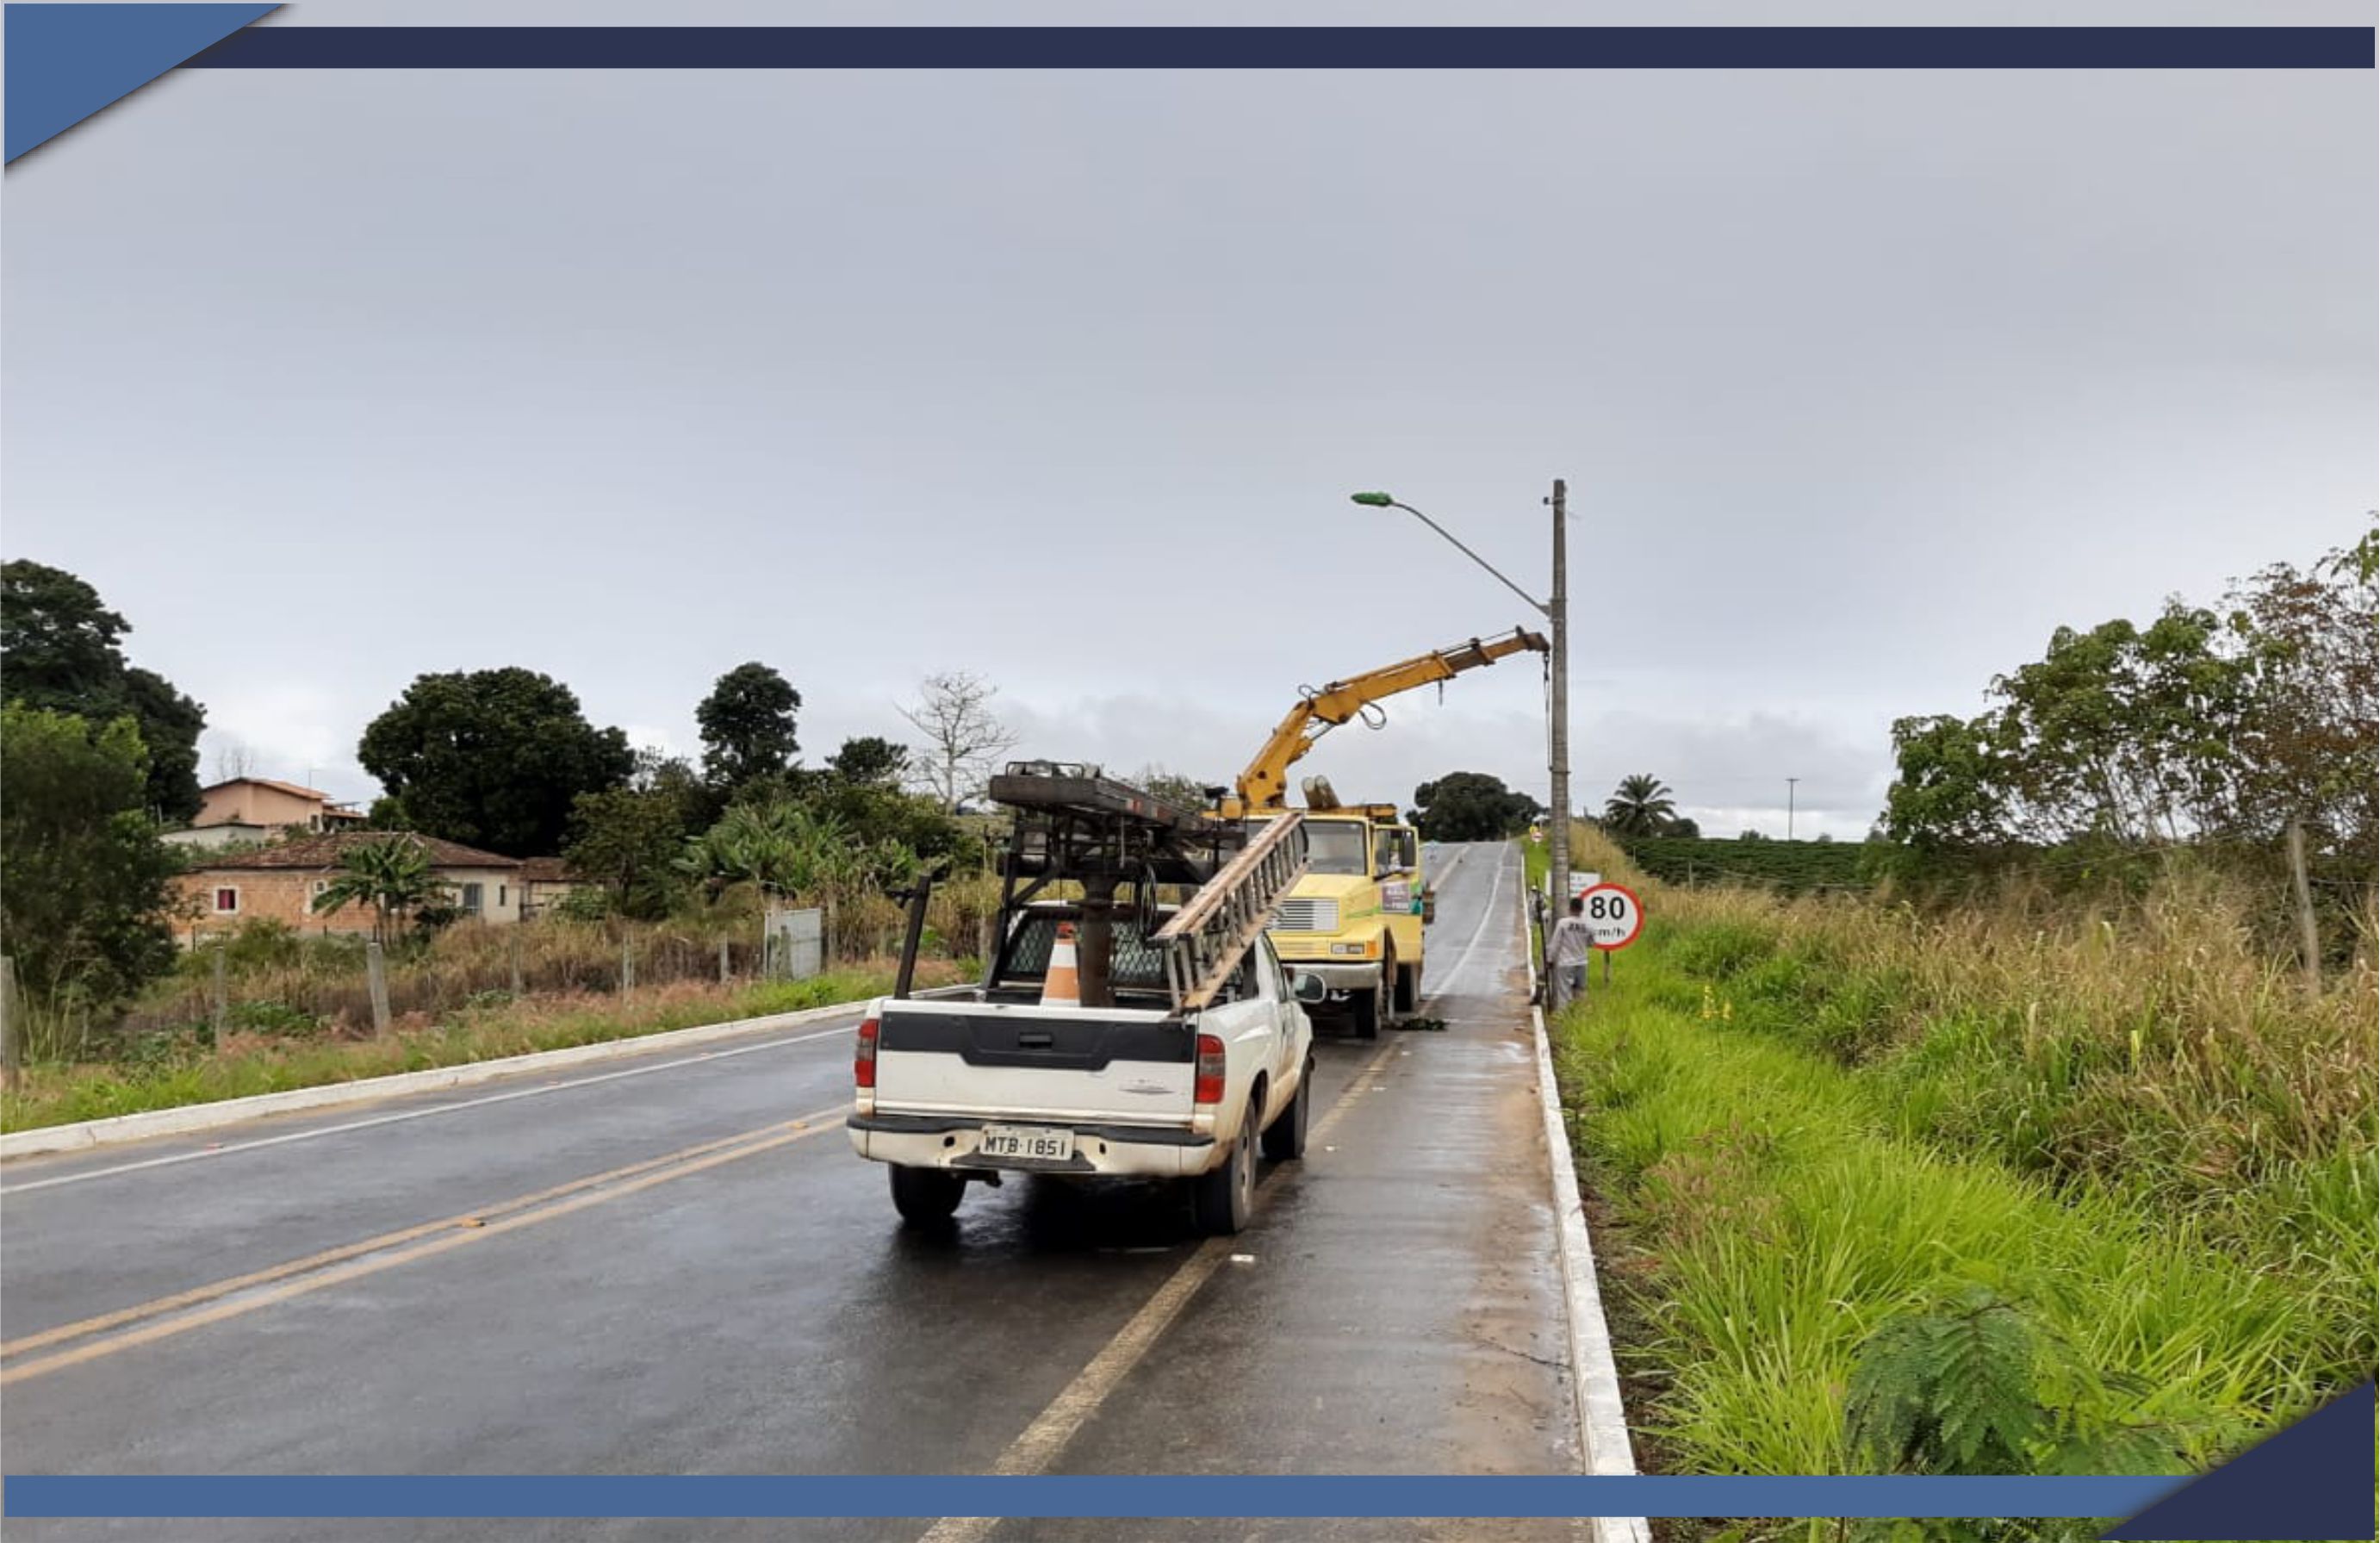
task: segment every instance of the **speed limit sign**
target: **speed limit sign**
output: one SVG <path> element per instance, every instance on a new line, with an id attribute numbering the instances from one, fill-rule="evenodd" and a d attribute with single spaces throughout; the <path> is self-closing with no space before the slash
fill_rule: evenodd
<path id="1" fill-rule="evenodd" d="M 1583 895 L 1583 916 L 1591 934 L 1592 947 L 1609 952 L 1626 947 L 1637 939 L 1645 921 L 1642 903 L 1628 888 L 1616 883 L 1603 882 L 1587 889 Z"/>

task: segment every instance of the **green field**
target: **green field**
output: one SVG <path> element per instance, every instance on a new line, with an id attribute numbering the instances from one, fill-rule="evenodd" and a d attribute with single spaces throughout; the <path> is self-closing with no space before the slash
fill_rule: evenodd
<path id="1" fill-rule="evenodd" d="M 1646 873 L 1668 883 L 1703 885 L 1732 882 L 1794 893 L 1828 889 L 1864 889 L 1869 881 L 1862 870 L 1864 845 L 1856 843 L 1767 840 L 1751 841 L 1686 837 L 1628 838 L 1620 843 L 1634 864 Z"/>

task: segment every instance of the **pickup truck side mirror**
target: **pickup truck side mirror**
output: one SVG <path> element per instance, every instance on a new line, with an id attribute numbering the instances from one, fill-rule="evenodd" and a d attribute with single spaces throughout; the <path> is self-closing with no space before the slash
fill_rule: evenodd
<path id="1" fill-rule="evenodd" d="M 1328 997 L 1328 987 L 1321 978 L 1309 972 L 1297 972 L 1293 980 L 1293 996 L 1302 1004 L 1311 1005 L 1322 1002 Z"/>

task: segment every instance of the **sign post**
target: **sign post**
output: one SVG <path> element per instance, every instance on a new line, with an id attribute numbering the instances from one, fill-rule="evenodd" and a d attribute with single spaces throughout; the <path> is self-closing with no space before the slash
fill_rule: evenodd
<path id="1" fill-rule="evenodd" d="M 1591 945 L 1602 953 L 1604 983 L 1609 983 L 1611 954 L 1634 942 L 1641 933 L 1645 915 L 1641 900 L 1624 885 L 1597 881 L 1582 890 L 1583 916 L 1591 934 Z"/>

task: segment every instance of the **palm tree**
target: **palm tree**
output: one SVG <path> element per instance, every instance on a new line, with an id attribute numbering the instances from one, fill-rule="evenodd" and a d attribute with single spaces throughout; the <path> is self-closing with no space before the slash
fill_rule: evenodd
<path id="1" fill-rule="evenodd" d="M 1621 835 L 1652 835 L 1661 832 L 1674 816 L 1673 792 L 1657 777 L 1649 774 L 1634 774 L 1624 778 L 1605 806 L 1606 827 Z"/>
<path id="2" fill-rule="evenodd" d="M 437 899 L 441 887 L 432 874 L 430 853 L 420 841 L 411 836 L 393 836 L 387 839 L 357 845 L 344 853 L 338 872 L 310 904 L 314 913 L 332 913 L 350 904 L 370 905 L 374 913 L 373 940 L 385 945 L 394 920 Z"/>

